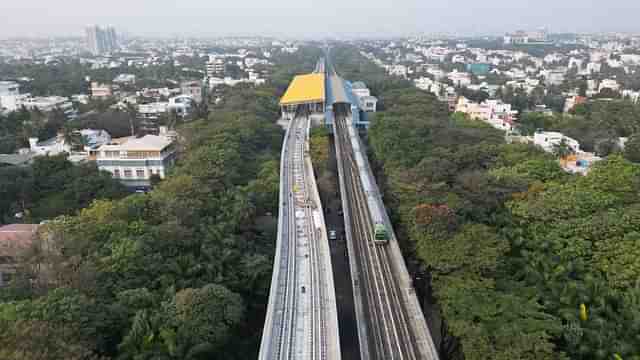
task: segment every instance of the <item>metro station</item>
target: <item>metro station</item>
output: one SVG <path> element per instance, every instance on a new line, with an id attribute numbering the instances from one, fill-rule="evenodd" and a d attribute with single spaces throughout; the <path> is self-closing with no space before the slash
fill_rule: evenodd
<path id="1" fill-rule="evenodd" d="M 313 73 L 309 74 L 295 76 L 284 95 L 281 99 L 280 104 L 283 119 L 292 120 L 295 116 L 296 112 L 303 110 L 307 110 L 309 114 L 319 114 L 323 113 L 325 105 L 325 75 L 322 73 Z"/>
<path id="2" fill-rule="evenodd" d="M 374 112 L 377 99 L 371 95 L 363 82 L 357 82 L 357 90 L 351 82 L 343 79 L 336 73 L 323 66 L 323 59 L 321 59 L 313 73 L 295 76 L 284 95 L 280 101 L 282 120 L 291 121 L 298 114 L 303 112 L 311 116 L 314 121 L 318 121 L 324 124 L 331 133 L 333 128 L 333 116 L 336 111 L 349 113 L 353 119 L 354 127 L 361 129 L 367 129 L 369 125 L 367 113 Z"/>

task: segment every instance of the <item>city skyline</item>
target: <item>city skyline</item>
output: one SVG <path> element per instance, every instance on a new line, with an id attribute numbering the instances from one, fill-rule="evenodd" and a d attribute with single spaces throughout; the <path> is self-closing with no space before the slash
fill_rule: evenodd
<path id="1" fill-rule="evenodd" d="M 92 24 L 109 24 L 133 34 L 147 36 L 195 35 L 202 36 L 246 35 L 257 34 L 273 36 L 310 37 L 328 37 L 344 34 L 358 34 L 372 36 L 393 36 L 427 32 L 474 35 L 497 35 L 514 30 L 547 27 L 554 32 L 631 32 L 640 31 L 634 17 L 640 10 L 640 5 L 627 1 L 602 2 L 569 0 L 561 3 L 545 0 L 537 1 L 535 8 L 523 1 L 514 1 L 507 4 L 499 0 L 487 0 L 480 6 L 469 0 L 461 0 L 454 5 L 442 3 L 425 4 L 417 0 L 402 0 L 392 3 L 370 2 L 356 0 L 347 4 L 334 0 L 328 0 L 321 5 L 312 1 L 300 2 L 281 0 L 267 4 L 251 1 L 217 4 L 196 0 L 176 6 L 166 1 L 138 1 L 133 3 L 117 0 L 107 3 L 88 3 L 77 0 L 65 0 L 65 5 L 55 4 L 41 0 L 25 0 L 18 3 L 0 4 L 0 37 L 82 36 L 86 26 Z"/>

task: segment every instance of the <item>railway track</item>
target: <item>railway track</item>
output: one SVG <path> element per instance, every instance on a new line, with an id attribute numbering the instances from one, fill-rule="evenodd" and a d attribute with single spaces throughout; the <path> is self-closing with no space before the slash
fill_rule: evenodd
<path id="1" fill-rule="evenodd" d="M 359 264 L 360 283 L 363 288 L 363 300 L 369 324 L 368 328 L 369 348 L 367 352 L 371 359 L 388 359 L 409 360 L 426 358 L 421 354 L 415 337 L 412 331 L 408 313 L 404 307 L 404 300 L 390 260 L 389 246 L 374 244 L 373 234 L 374 224 L 372 220 L 367 199 L 360 177 L 366 175 L 358 166 L 354 158 L 354 154 L 347 126 L 346 116 L 337 114 L 335 119 L 336 143 L 342 156 L 342 164 L 350 217 L 355 253 L 355 260 Z"/>
<path id="2" fill-rule="evenodd" d="M 309 119 L 305 117 L 296 117 L 290 124 L 287 131 L 282 154 L 278 248 L 275 261 L 269 307 L 267 314 L 259 358 L 261 360 L 273 359 L 280 360 L 300 359 L 323 360 L 339 360 L 340 356 L 338 340 L 337 315 L 328 247 L 320 205 L 308 150 Z"/>

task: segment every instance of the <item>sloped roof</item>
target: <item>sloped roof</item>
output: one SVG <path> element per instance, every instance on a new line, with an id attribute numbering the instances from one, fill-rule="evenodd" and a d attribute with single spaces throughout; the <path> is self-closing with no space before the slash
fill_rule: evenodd
<path id="1" fill-rule="evenodd" d="M 283 97 L 281 98 L 280 105 L 286 105 L 304 103 L 324 102 L 325 97 L 324 74 L 320 73 L 312 73 L 314 74 L 300 75 L 294 77 Z"/>
<path id="2" fill-rule="evenodd" d="M 16 256 L 19 251 L 29 247 L 33 241 L 39 225 L 35 224 L 11 224 L 0 227 L 0 256 Z"/>

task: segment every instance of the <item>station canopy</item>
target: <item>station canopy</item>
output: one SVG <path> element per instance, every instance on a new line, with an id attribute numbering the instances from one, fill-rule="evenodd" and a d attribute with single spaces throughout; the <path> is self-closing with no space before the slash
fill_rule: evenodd
<path id="1" fill-rule="evenodd" d="M 313 74 L 299 75 L 293 79 L 284 95 L 280 101 L 280 105 L 291 105 L 324 102 L 325 98 L 324 73 L 311 73 Z"/>

